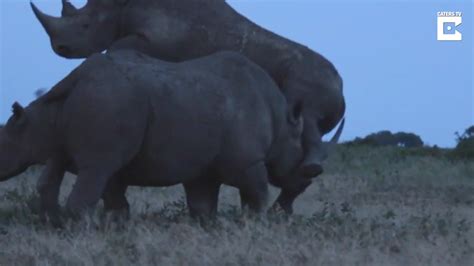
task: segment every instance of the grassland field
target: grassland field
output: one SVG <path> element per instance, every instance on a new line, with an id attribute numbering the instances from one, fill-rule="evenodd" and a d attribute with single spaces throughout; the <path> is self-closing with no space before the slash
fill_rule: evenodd
<path id="1" fill-rule="evenodd" d="M 101 215 L 102 205 L 97 206 L 97 214 L 80 222 L 70 222 L 61 230 L 41 222 L 33 204 L 38 200 L 35 184 L 42 167 L 33 167 L 18 177 L 0 184 L 0 265 L 444 265 L 474 265 L 474 160 L 449 157 L 449 151 L 440 150 L 433 152 L 420 149 L 407 149 L 390 147 L 340 146 L 327 163 L 326 170 L 295 203 L 295 214 L 289 217 L 281 214 L 252 217 L 240 213 L 238 192 L 232 187 L 223 187 L 221 191 L 218 218 L 202 225 L 188 217 L 182 186 L 166 188 L 131 188 L 126 192 L 132 209 L 130 219 L 119 224 L 111 221 Z M 61 200 L 63 204 L 76 177 L 67 175 L 61 193 Z M 279 192 L 272 188 L 270 203 Z"/>

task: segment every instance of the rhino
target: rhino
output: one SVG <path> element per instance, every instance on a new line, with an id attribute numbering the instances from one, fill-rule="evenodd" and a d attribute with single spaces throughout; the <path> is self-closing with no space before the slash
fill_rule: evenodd
<path id="1" fill-rule="evenodd" d="M 309 181 L 298 173 L 298 166 L 303 159 L 302 134 L 304 126 L 301 103 L 291 106 L 265 71 L 242 55 L 232 52 L 220 52 L 201 58 L 180 63 L 162 61 L 133 50 L 117 50 L 110 53 L 93 55 L 45 94 L 24 108 L 18 103 L 13 104 L 13 113 L 4 128 L 0 129 L 0 182 L 12 178 L 34 164 L 46 164 L 45 168 L 39 179 L 38 188 L 42 210 L 53 215 L 58 211 L 58 193 L 65 171 L 77 174 L 76 182 L 66 204 L 66 210 L 73 213 L 81 213 L 102 199 L 106 210 L 128 210 L 129 206 L 125 194 L 128 186 L 146 186 L 157 187 L 183 184 L 190 213 L 194 216 L 212 216 L 216 213 L 219 187 L 224 184 L 238 188 L 244 205 L 254 212 L 265 210 L 269 183 L 282 187 L 288 184 L 287 191 L 298 190 Z"/>
<path id="2" fill-rule="evenodd" d="M 305 121 L 303 136 L 305 158 L 301 165 L 301 170 L 307 175 L 315 177 L 323 172 L 322 164 L 329 152 L 326 145 L 322 141 L 322 136 L 334 129 L 344 116 L 345 104 L 342 79 L 333 64 L 321 55 L 302 45 L 284 38 L 257 25 L 237 12 L 223 0 L 88 0 L 84 7 L 76 8 L 68 0 L 62 0 L 63 8 L 59 18 L 44 13 L 31 3 L 32 10 L 49 36 L 53 50 L 59 55 L 66 58 L 85 58 L 97 52 L 126 48 L 134 49 L 160 59 L 172 62 L 180 62 L 205 56 L 223 50 L 238 52 L 244 55 L 268 72 L 291 106 L 298 102 L 303 102 L 303 117 Z"/>

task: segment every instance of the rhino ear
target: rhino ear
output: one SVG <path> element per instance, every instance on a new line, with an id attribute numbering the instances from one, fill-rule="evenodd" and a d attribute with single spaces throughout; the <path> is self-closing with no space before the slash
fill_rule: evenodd
<path id="1" fill-rule="evenodd" d="M 295 131 L 293 131 L 295 135 L 295 136 L 299 136 L 302 134 L 304 127 L 304 121 L 302 113 L 303 113 L 303 104 L 302 102 L 298 102 L 290 108 L 290 112 L 288 114 L 288 122 L 293 126 Z"/>
<path id="2" fill-rule="evenodd" d="M 303 103 L 302 102 L 298 102 L 294 104 L 294 105 L 290 107 L 290 111 L 288 115 L 288 119 L 290 123 L 295 124 L 299 124 L 301 120 L 302 122 Z"/>
<path id="3" fill-rule="evenodd" d="M 12 111 L 14 115 L 14 116 L 19 117 L 21 117 L 24 113 L 24 108 L 17 102 L 15 102 L 12 106 Z"/>

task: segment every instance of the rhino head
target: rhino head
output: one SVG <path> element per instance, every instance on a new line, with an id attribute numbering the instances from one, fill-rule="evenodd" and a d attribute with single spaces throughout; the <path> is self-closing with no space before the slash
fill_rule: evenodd
<path id="1" fill-rule="evenodd" d="M 31 3 L 32 10 L 39 21 L 49 36 L 53 50 L 60 56 L 67 58 L 84 58 L 96 53 L 106 50 L 118 37 L 120 33 L 120 13 L 121 7 L 125 4 L 126 0 L 89 0 L 85 6 L 79 9 L 75 7 L 67 0 L 62 0 L 62 13 L 61 17 L 54 17 L 46 14 L 37 8 L 35 4 Z"/>
<path id="2" fill-rule="evenodd" d="M 23 108 L 20 104 L 16 103 L 12 105 L 13 110 L 13 114 L 9 119 L 6 125 L 0 129 L 0 181 L 4 181 L 19 174 L 27 169 L 31 165 L 45 162 L 53 145 L 51 145 L 51 127 L 41 119 L 42 117 L 35 106 Z"/>
<path id="3" fill-rule="evenodd" d="M 298 166 L 303 158 L 304 152 L 302 142 L 302 136 L 304 125 L 304 120 L 302 114 L 302 103 L 296 103 L 295 105 L 289 107 L 285 123 L 281 128 L 279 133 L 277 133 L 277 139 L 275 144 L 276 150 L 273 150 L 269 164 L 270 175 L 275 181 L 292 174 L 295 170 L 296 166 Z"/>
<path id="4" fill-rule="evenodd" d="M 298 167 L 285 176 L 273 176 L 269 181 L 276 186 L 281 188 L 281 191 L 278 197 L 275 201 L 272 208 L 273 211 L 281 209 L 288 214 L 293 213 L 293 204 L 296 198 L 306 190 L 311 184 L 313 179 L 323 172 L 322 168 L 309 172 Z M 325 154 L 324 160 L 335 150 L 335 147 L 344 129 L 345 119 L 343 119 L 338 128 L 335 134 L 329 142 L 324 142 L 321 148 L 321 153 Z M 297 152 L 295 158 L 299 162 L 301 162 L 303 155 L 299 152 Z"/>

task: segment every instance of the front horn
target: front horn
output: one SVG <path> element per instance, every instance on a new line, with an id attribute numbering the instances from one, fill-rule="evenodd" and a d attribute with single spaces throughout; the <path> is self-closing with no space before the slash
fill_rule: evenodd
<path id="1" fill-rule="evenodd" d="M 336 147 L 336 145 L 339 141 L 340 137 L 342 134 L 344 128 L 345 122 L 345 118 L 343 118 L 335 134 L 331 139 L 329 142 L 324 142 L 323 145 L 324 152 L 324 156 L 323 160 L 327 159 L 331 153 L 333 153 Z"/>
<path id="2" fill-rule="evenodd" d="M 50 37 L 53 33 L 54 35 L 54 27 L 60 23 L 60 18 L 58 18 L 48 15 L 44 13 L 32 2 L 30 2 L 31 7 L 36 17 L 39 21 Z"/>

